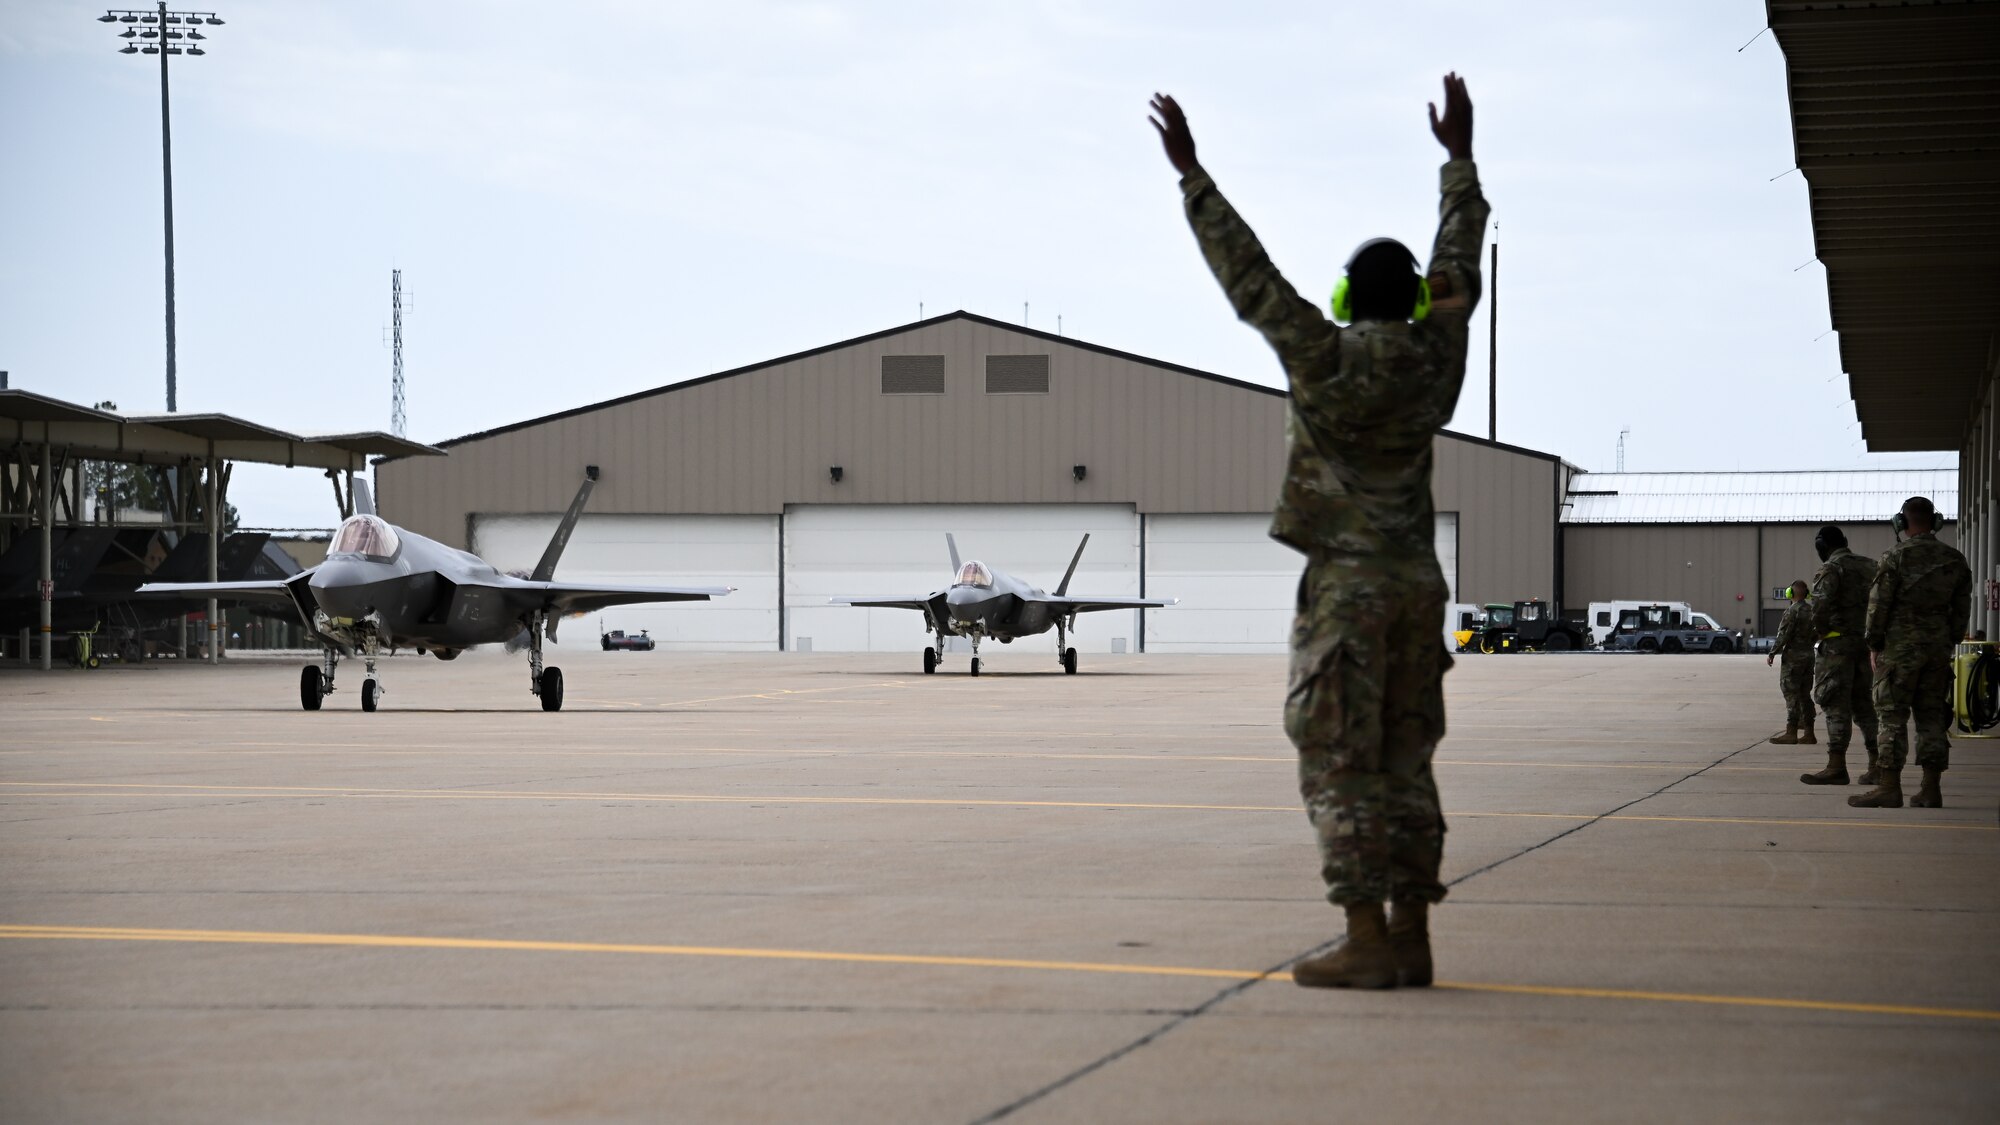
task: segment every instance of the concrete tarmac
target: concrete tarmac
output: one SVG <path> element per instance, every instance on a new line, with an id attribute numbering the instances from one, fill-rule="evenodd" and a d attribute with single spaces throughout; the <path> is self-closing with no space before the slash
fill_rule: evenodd
<path id="1" fill-rule="evenodd" d="M 1283 657 L 1086 656 L 1081 675 L 1062 676 L 1046 646 L 990 647 L 987 675 L 918 675 L 916 655 L 553 653 L 569 678 L 567 710 L 543 714 L 526 690 L 525 658 L 388 659 L 383 710 L 361 714 L 354 661 L 320 714 L 297 708 L 298 659 L 54 673 L 0 668 L 0 1120 L 15 1121 L 1446 1121 L 1992 1121 L 2000 1098 L 2000 741 L 1957 740 L 1943 809 L 1850 810 L 1845 789 L 1799 785 L 1825 748 L 1768 745 L 1783 718 L 1776 673 L 1755 656 L 1462 656 L 1448 679 L 1451 733 L 1439 751 L 1452 897 L 1433 913 L 1439 988 L 1375 993 L 1304 991 L 1281 970 L 1336 935 L 1280 723 Z"/>

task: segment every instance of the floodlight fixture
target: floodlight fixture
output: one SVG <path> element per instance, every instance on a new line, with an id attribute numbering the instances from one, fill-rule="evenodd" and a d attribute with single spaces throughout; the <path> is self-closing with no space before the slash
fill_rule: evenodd
<path id="1" fill-rule="evenodd" d="M 127 25 L 117 37 L 126 41 L 117 53 L 160 56 L 160 101 L 162 136 L 162 165 L 165 284 L 166 404 L 168 413 L 177 412 L 177 367 L 169 61 L 169 56 L 204 56 L 207 52 L 200 46 L 182 45 L 183 41 L 203 42 L 208 38 L 195 29 L 201 26 L 221 26 L 225 22 L 212 11 L 170 11 L 165 0 L 157 0 L 153 10 L 110 9 L 96 19 L 99 23 Z"/>

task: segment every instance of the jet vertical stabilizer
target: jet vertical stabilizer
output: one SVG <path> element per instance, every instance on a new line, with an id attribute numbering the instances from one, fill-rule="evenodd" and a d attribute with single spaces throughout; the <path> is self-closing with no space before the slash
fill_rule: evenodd
<path id="1" fill-rule="evenodd" d="M 546 582 L 552 580 L 554 571 L 599 476 L 598 466 L 586 466 L 585 479 L 561 521 L 543 555 L 530 576 L 531 581 Z"/>
<path id="2" fill-rule="evenodd" d="M 1059 597 L 1066 595 L 1068 587 L 1089 539 L 1090 534 L 1086 533 L 1060 583 L 1055 590 L 1055 595 Z"/>

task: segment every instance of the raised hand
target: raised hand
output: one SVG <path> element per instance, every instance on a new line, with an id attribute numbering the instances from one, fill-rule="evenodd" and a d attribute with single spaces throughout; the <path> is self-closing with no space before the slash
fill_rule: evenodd
<path id="1" fill-rule="evenodd" d="M 1473 109 L 1464 81 L 1453 72 L 1443 78 L 1445 111 L 1441 119 L 1435 103 L 1429 104 L 1429 117 L 1431 130 L 1441 145 L 1445 147 L 1451 159 L 1468 159 L 1472 158 Z"/>
<path id="2" fill-rule="evenodd" d="M 1167 156 L 1174 169 L 1184 175 L 1197 166 L 1195 143 L 1185 115 L 1173 97 L 1156 93 L 1150 104 L 1156 116 L 1149 116 L 1149 121 L 1160 135 Z"/>

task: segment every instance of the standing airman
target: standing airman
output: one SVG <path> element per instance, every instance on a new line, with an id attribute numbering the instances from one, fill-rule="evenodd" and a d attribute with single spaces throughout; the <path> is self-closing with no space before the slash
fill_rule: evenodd
<path id="1" fill-rule="evenodd" d="M 1824 563 L 1814 576 L 1811 594 L 1813 632 L 1818 641 L 1813 695 L 1828 723 L 1828 761 L 1823 771 L 1801 775 L 1801 782 L 1814 785 L 1847 785 L 1850 780 L 1846 765 L 1846 754 L 1855 723 L 1859 722 L 1869 765 L 1861 780 L 1866 784 L 1874 784 L 1878 754 L 1875 710 L 1870 695 L 1871 674 L 1863 634 L 1866 623 L 1869 587 L 1875 576 L 1876 563 L 1850 552 L 1844 532 L 1835 525 L 1822 526 L 1815 538 L 1815 549 Z"/>
<path id="2" fill-rule="evenodd" d="M 1786 596 L 1791 602 L 1781 620 L 1772 654 L 1767 657 L 1767 668 L 1778 657 L 1783 656 L 1780 685 L 1787 709 L 1787 725 L 1784 732 L 1769 739 L 1774 744 L 1817 744 L 1814 728 L 1815 712 L 1811 695 L 1814 673 L 1815 638 L 1807 583 L 1796 579 L 1786 589 Z"/>
<path id="3" fill-rule="evenodd" d="M 1874 700 L 1884 738 L 1875 790 L 1848 798 L 1851 806 L 1894 808 L 1904 804 L 1900 781 L 1908 746 L 1906 723 L 1913 715 L 1917 734 L 1917 762 L 1923 774 L 1919 791 L 1909 804 L 1929 808 L 1941 807 L 1941 775 L 1948 767 L 1949 742 L 1947 732 L 1952 714 L 1953 674 L 1951 664 L 1954 644 L 1962 638 L 1970 615 L 1971 573 L 1963 554 L 1936 538 L 1937 515 L 1930 499 L 1913 496 L 1901 506 L 1899 529 L 1909 533 L 1883 555 L 1871 589 L 1865 636 L 1874 666 Z"/>

